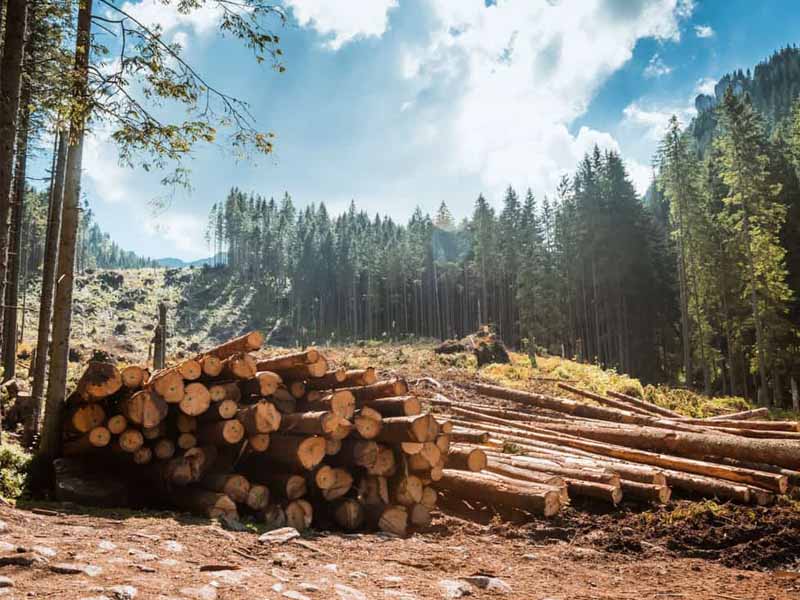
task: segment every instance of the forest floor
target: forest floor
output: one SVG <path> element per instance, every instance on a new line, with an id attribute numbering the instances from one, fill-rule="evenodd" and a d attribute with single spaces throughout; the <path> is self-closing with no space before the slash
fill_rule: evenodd
<path id="1" fill-rule="evenodd" d="M 649 508 L 626 503 L 614 510 L 595 504 L 574 504 L 553 519 L 527 518 L 508 523 L 484 506 L 449 505 L 436 514 L 431 529 L 404 540 L 378 534 L 348 535 L 315 531 L 281 546 L 260 543 L 256 527 L 240 532 L 224 530 L 217 523 L 170 512 L 89 509 L 70 505 L 19 500 L 15 507 L 0 505 L 0 595 L 7 598 L 108 599 L 135 598 L 217 599 L 316 598 L 404 600 L 453 597 L 490 598 L 501 597 L 539 600 L 684 598 L 730 600 L 800 598 L 800 505 L 786 498 L 769 509 L 675 499 L 665 506 Z M 207 345 L 250 324 L 237 322 L 237 307 L 243 299 L 216 298 L 206 313 L 198 302 L 187 302 L 186 293 L 195 280 L 164 281 L 165 271 L 123 271 L 123 283 L 106 283 L 102 272 L 87 275 L 76 296 L 76 366 L 100 348 L 124 363 L 144 361 L 159 298 L 180 306 L 195 327 L 177 323 L 172 353 L 191 352 L 191 344 Z M 415 383 L 414 393 L 427 397 L 435 391 L 466 399 L 472 393 L 457 385 L 480 379 L 552 394 L 558 390 L 555 380 L 571 380 L 596 391 L 642 389 L 637 379 L 555 357 L 538 357 L 534 366 L 527 356 L 512 353 L 512 365 L 477 367 L 472 355 L 435 355 L 432 343 L 365 343 L 325 348 L 326 356 L 346 367 L 375 365 L 384 376 L 400 375 Z M 748 406 L 742 398 L 707 399 L 684 391 L 645 387 L 644 395 L 690 414 L 704 415 Z"/>

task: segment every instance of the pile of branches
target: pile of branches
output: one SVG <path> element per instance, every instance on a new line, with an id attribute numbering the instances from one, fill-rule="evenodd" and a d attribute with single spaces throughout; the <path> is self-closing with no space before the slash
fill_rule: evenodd
<path id="1" fill-rule="evenodd" d="M 251 332 L 151 375 L 146 368 L 134 365 L 119 369 L 109 363 L 91 362 L 65 403 L 62 454 L 91 462 L 100 455 L 118 465 L 116 472 L 137 481 L 156 506 L 169 505 L 206 516 L 236 519 L 246 512 L 273 528 L 289 526 L 302 530 L 311 526 L 382 530 L 400 535 L 428 525 L 438 497 L 432 484 L 443 478 L 452 424 L 423 412 L 419 399 L 409 395 L 406 381 L 395 378 L 378 382 L 375 368 L 352 370 L 333 368 L 318 349 L 259 358 L 252 354 L 262 346 L 262 333 Z"/>
<path id="2" fill-rule="evenodd" d="M 572 497 L 616 505 L 625 500 L 650 503 L 668 503 L 673 491 L 689 496 L 763 506 L 772 504 L 777 496 L 793 492 L 800 484 L 800 429 L 795 421 L 758 420 L 767 414 L 766 408 L 704 419 L 691 419 L 659 406 L 614 391 L 604 396 L 561 383 L 560 387 L 574 395 L 592 400 L 588 402 L 478 383 L 465 386 L 478 396 L 473 400 L 452 400 L 438 394 L 430 401 L 453 418 L 451 466 L 464 470 L 451 477 L 448 471 L 440 484 L 456 497 L 471 500 L 472 494 L 462 481 L 478 482 L 488 489 L 504 488 L 504 496 L 486 496 L 507 507 L 551 516 Z M 546 496 L 550 489 L 551 499 L 520 502 L 520 491 L 535 491 Z M 475 451 L 479 449 L 486 460 L 476 458 Z M 453 459 L 453 451 L 459 452 L 463 460 Z"/>

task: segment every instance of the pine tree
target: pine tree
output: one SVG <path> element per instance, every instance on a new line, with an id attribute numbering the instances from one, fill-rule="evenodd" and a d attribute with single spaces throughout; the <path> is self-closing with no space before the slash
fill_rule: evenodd
<path id="1" fill-rule="evenodd" d="M 722 105 L 723 135 L 716 141 L 722 163 L 721 178 L 729 188 L 729 194 L 724 200 L 726 208 L 725 220 L 730 232 L 739 239 L 744 252 L 745 293 L 749 299 L 756 339 L 757 358 L 756 363 L 760 378 L 759 399 L 769 405 L 767 370 L 770 358 L 770 326 L 784 314 L 790 293 L 786 284 L 785 249 L 780 245 L 779 236 L 786 214 L 786 207 L 775 201 L 780 188 L 770 182 L 769 159 L 766 150 L 763 124 L 747 96 L 737 97 L 729 87 L 725 94 Z"/>

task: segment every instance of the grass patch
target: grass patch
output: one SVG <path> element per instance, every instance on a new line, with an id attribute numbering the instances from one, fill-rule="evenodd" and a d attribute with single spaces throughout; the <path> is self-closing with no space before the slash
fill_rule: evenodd
<path id="1" fill-rule="evenodd" d="M 23 448 L 16 444 L 7 442 L 0 445 L 0 496 L 8 500 L 15 500 L 23 495 L 27 491 L 29 478 L 29 470 L 32 458 Z"/>

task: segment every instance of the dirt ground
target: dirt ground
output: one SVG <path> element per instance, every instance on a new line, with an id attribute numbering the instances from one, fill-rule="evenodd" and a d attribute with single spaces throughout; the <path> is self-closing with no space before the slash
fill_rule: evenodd
<path id="1" fill-rule="evenodd" d="M 596 599 L 697 599 L 701 600 L 800 599 L 800 505 L 787 500 L 769 509 L 675 500 L 665 507 L 653 508 L 625 504 L 617 509 L 576 504 L 552 519 L 530 518 L 515 522 L 500 519 L 478 505 L 467 507 L 446 502 L 430 530 L 404 539 L 377 534 L 311 533 L 282 545 L 259 543 L 258 533 L 225 531 L 218 524 L 174 513 L 87 510 L 62 504 L 29 504 L 14 508 L 0 506 L 0 555 L 0 594 L 3 598 L 215 600 L 262 599 L 405 600 L 452 597 L 551 600 Z M 453 398 L 473 399 L 470 391 L 453 383 L 468 383 L 476 377 L 475 369 L 458 357 L 436 357 L 429 348 L 366 345 L 326 349 L 328 357 L 349 368 L 380 364 L 382 377 L 401 375 L 414 383 L 413 393 L 425 397 L 440 391 Z M 530 390 L 557 393 L 553 381 L 526 381 Z M 495 577 L 491 589 L 481 589 L 473 576 Z M 438 383 L 419 379 L 433 376 Z"/>
<path id="2" fill-rule="evenodd" d="M 505 592 L 471 588 L 469 598 L 505 597 L 544 600 L 677 598 L 730 600 L 800 598 L 800 573 L 786 571 L 764 572 L 732 568 L 711 560 L 676 558 L 663 542 L 647 542 L 640 553 L 609 552 L 583 536 L 572 540 L 560 539 L 560 524 L 541 520 L 519 528 L 494 522 L 483 526 L 439 514 L 431 531 L 404 540 L 378 535 L 315 534 L 278 545 L 261 544 L 256 533 L 227 531 L 212 523 L 172 514 L 130 516 L 112 511 L 84 514 L 62 510 L 0 508 L 0 517 L 8 527 L 1 537 L 0 564 L 10 556 L 34 558 L 33 565 L 1 565 L 0 574 L 13 580 L 13 586 L 0 589 L 5 598 L 110 599 L 131 597 L 125 586 L 135 587 L 137 599 L 196 599 L 339 598 L 345 600 L 446 598 L 439 582 L 477 575 L 497 577 L 509 587 Z"/>

